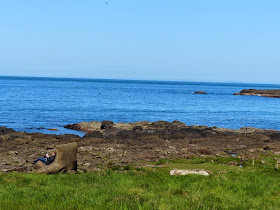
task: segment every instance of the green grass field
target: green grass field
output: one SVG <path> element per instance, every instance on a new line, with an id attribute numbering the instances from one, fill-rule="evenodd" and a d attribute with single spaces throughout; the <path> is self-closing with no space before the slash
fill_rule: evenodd
<path id="1" fill-rule="evenodd" d="M 180 160 L 173 161 L 163 160 L 157 163 L 152 163 L 156 166 L 162 166 L 157 168 L 142 168 L 138 169 L 131 167 L 124 167 L 128 170 L 114 171 L 116 167 L 95 173 L 60 174 L 50 175 L 31 174 L 21 173 L 12 173 L 0 174 L 0 208 L 3 209 L 280 209 L 280 172 L 274 169 L 272 160 L 267 160 L 267 164 L 257 164 L 253 168 L 249 163 L 241 168 L 237 166 L 223 164 L 233 160 L 220 158 L 210 161 L 210 159 Z M 213 174 L 207 177 L 198 175 L 178 176 L 169 176 L 169 169 L 182 168 L 186 169 L 191 168 L 211 170 Z"/>

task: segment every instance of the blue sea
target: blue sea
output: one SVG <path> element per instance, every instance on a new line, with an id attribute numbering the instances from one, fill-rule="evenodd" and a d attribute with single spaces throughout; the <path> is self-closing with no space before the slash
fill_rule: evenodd
<path id="1" fill-rule="evenodd" d="M 148 81 L 115 80 L 95 79 L 38 78 L 25 77 L 0 77 L 0 125 L 12 128 L 18 131 L 50 133 L 55 134 L 73 133 L 82 135 L 83 133 L 62 128 L 64 125 L 86 121 L 94 121 L 111 120 L 115 122 L 156 121 L 162 120 L 171 122 L 178 119 L 188 125 L 203 125 L 237 129 L 246 126 L 280 130 L 280 99 L 254 96 L 236 96 L 232 94 L 248 88 L 265 89 L 280 89 L 280 85 L 252 84 L 224 83 L 192 82 Z M 207 95 L 194 94 L 195 91 L 206 91 Z M 55 128 L 60 131 L 50 131 L 46 128 Z"/>

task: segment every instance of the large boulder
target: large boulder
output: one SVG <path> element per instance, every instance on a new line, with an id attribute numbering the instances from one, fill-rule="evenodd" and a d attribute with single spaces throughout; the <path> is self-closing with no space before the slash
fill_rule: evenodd
<path id="1" fill-rule="evenodd" d="M 36 169 L 35 172 L 40 173 L 47 174 L 51 174 L 59 172 L 67 172 L 73 170 L 77 171 L 77 151 L 78 145 L 76 142 L 72 142 L 74 143 L 71 143 L 60 145 L 56 147 L 57 152 L 56 155 L 54 162 L 49 165 L 35 164 Z M 42 161 L 37 161 L 40 162 Z"/>
<path id="2" fill-rule="evenodd" d="M 105 129 L 113 127 L 113 121 L 104 120 L 103 122 L 102 120 L 101 129 Z"/>
<path id="3" fill-rule="evenodd" d="M 45 166 L 47 165 L 41 161 L 37 161 L 35 165 L 34 166 L 35 169 L 39 169 L 44 167 Z"/>

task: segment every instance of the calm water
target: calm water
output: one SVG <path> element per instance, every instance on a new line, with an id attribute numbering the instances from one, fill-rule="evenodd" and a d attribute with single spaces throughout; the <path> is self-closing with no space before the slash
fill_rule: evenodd
<path id="1" fill-rule="evenodd" d="M 280 99 L 274 98 L 268 98 L 253 96 L 233 96 L 233 92 L 238 92 L 246 88 L 273 89 L 277 88 L 280 89 L 280 85 L 241 84 L 217 83 L 173 82 L 134 81 L 116 80 L 94 80 L 72 79 L 36 78 L 10 77 L 0 77 L 0 87 L 1 91 L 0 104 L 0 126 L 7 126 L 19 131 L 53 133 L 57 134 L 66 133 L 78 133 L 76 132 L 62 128 L 65 124 L 87 121 L 94 121 L 111 120 L 115 122 L 130 122 L 146 120 L 151 121 L 163 120 L 168 121 L 178 120 L 190 125 L 202 125 L 215 126 L 229 128 L 239 128 L 245 126 L 272 129 L 280 129 L 280 108 L 279 110 Z M 61 130 L 57 132 L 37 129 L 41 127 L 48 128 L 56 128 Z M 207 91 L 207 95 L 192 94 L 197 90 Z"/>

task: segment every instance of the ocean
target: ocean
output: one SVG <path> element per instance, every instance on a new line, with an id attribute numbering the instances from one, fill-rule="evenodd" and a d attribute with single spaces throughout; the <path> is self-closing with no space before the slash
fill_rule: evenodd
<path id="1" fill-rule="evenodd" d="M 84 133 L 63 128 L 64 125 L 86 121 L 94 121 L 111 120 L 115 122 L 156 121 L 162 120 L 171 122 L 178 119 L 188 125 L 203 125 L 237 129 L 241 127 L 253 127 L 280 130 L 280 99 L 254 96 L 236 96 L 232 94 L 248 88 L 263 89 L 280 89 L 280 85 L 227 83 L 193 82 L 149 81 L 116 80 L 98 79 L 41 78 L 23 77 L 0 77 L 0 125 L 15 129 L 16 131 L 37 132 L 52 134 L 60 134 L 71 133 L 82 135 Z M 195 91 L 206 91 L 207 95 L 194 94 Z M 59 131 L 46 130 L 51 128 Z"/>

